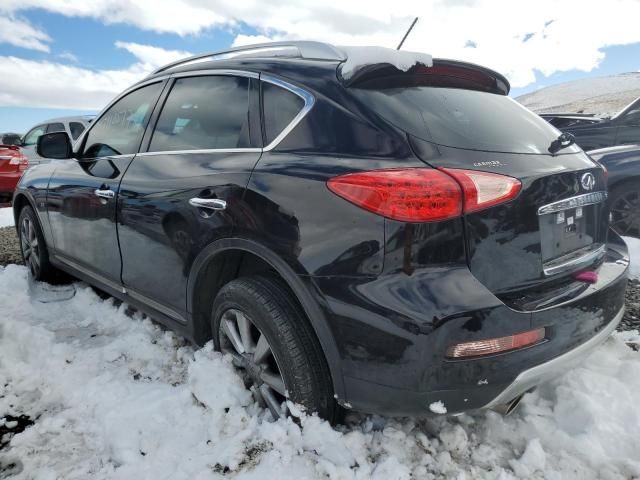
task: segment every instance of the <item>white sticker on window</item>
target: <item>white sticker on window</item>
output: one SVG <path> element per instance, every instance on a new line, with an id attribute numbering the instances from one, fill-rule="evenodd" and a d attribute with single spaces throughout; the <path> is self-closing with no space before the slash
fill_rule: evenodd
<path id="1" fill-rule="evenodd" d="M 576 210 L 576 215 L 575 213 L 576 218 L 581 218 L 583 215 L 583 211 L 582 207 L 578 207 Z"/>
<path id="2" fill-rule="evenodd" d="M 568 217 L 567 220 L 567 225 L 569 225 L 569 226 L 574 224 L 574 217 Z"/>

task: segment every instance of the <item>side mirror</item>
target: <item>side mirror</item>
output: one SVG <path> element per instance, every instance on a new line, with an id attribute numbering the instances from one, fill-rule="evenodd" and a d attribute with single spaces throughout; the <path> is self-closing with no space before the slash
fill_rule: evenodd
<path id="1" fill-rule="evenodd" d="M 36 151 L 38 155 L 44 158 L 55 159 L 68 159 L 73 157 L 72 145 L 66 132 L 55 132 L 41 135 L 38 139 L 37 144 Z"/>

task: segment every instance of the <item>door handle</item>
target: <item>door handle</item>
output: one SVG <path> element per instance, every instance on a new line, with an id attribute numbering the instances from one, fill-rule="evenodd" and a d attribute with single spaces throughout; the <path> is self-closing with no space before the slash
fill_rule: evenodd
<path id="1" fill-rule="evenodd" d="M 96 189 L 94 192 L 97 197 L 108 199 L 113 199 L 115 196 L 115 192 L 109 189 Z"/>
<path id="2" fill-rule="evenodd" d="M 205 199 L 197 197 L 189 199 L 189 204 L 195 207 L 208 209 L 215 210 L 225 210 L 227 205 L 227 201 L 220 199 Z"/>

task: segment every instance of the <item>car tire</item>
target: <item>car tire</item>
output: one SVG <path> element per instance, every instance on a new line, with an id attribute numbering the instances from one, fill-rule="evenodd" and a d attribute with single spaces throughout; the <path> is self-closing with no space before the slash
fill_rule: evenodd
<path id="1" fill-rule="evenodd" d="M 625 183 L 612 189 L 609 202 L 611 214 L 611 225 L 618 234 L 625 236 L 632 236 L 640 239 L 640 185 L 638 184 L 640 180 L 636 180 Z"/>
<path id="2" fill-rule="evenodd" d="M 40 224 L 34 211 L 31 206 L 25 206 L 20 212 L 18 223 L 18 232 L 20 247 L 24 264 L 29 268 L 30 273 L 34 280 L 48 282 L 55 282 L 59 277 L 60 272 L 50 263 L 48 251 L 46 243 Z"/>
<path id="3" fill-rule="evenodd" d="M 272 417 L 277 418 L 288 413 L 283 407 L 285 398 L 304 407 L 307 413 L 316 412 L 323 418 L 333 422 L 336 418 L 338 409 L 334 399 L 331 379 L 327 363 L 315 333 L 301 309 L 286 286 L 277 278 L 261 275 L 236 279 L 223 286 L 216 297 L 212 309 L 211 325 L 216 349 L 232 355 L 234 364 L 259 403 L 270 410 Z M 279 373 L 283 385 L 272 378 Z M 271 354 L 265 354 L 265 341 Z"/>

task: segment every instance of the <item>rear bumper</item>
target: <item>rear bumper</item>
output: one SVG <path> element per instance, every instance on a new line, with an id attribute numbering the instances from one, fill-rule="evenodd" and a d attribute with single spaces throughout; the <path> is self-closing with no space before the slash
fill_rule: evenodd
<path id="1" fill-rule="evenodd" d="M 23 172 L 14 172 L 6 173 L 0 172 L 0 195 L 12 195 L 21 177 Z"/>
<path id="2" fill-rule="evenodd" d="M 599 278 L 595 284 L 579 286 L 579 293 L 551 307 L 532 311 L 518 311 L 509 307 L 484 287 L 464 265 L 435 266 L 416 270 L 409 275 L 399 272 L 377 277 L 311 277 L 312 288 L 329 324 L 339 357 L 335 363 L 340 365 L 345 394 L 339 398 L 340 403 L 359 411 L 392 416 L 429 416 L 429 404 L 442 400 L 449 414 L 494 406 L 508 402 L 536 385 L 561 374 L 603 342 L 616 327 L 622 316 L 629 258 L 623 241 L 615 236 L 607 246 L 607 252 L 598 269 Z M 446 357 L 447 347 L 458 343 L 514 334 L 544 326 L 548 341 L 532 347 L 482 358 L 453 360 Z"/>
<path id="3" fill-rule="evenodd" d="M 624 308 L 622 308 L 610 323 L 604 327 L 601 331 L 591 338 L 573 349 L 553 359 L 524 371 L 517 376 L 514 381 L 489 403 L 484 408 L 494 408 L 509 402 L 530 390 L 534 387 L 544 382 L 557 377 L 568 370 L 576 366 L 592 352 L 597 347 L 607 340 L 616 328 L 624 316 Z"/>

